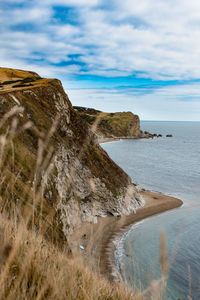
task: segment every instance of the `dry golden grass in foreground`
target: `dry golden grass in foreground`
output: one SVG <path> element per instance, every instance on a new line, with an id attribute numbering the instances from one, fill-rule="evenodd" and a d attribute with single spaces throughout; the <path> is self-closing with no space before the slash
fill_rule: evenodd
<path id="1" fill-rule="evenodd" d="M 24 183 L 24 177 L 20 176 L 25 167 L 31 167 L 28 164 L 24 166 L 18 158 L 15 152 L 17 146 L 16 139 L 19 133 L 24 132 L 32 126 L 28 122 L 18 127 L 18 119 L 12 117 L 24 111 L 21 107 L 15 107 L 1 119 L 0 128 L 2 131 L 0 135 L 0 249 L 0 299 L 25 299 L 29 300 L 36 299 L 49 299 L 100 300 L 119 300 L 124 299 L 141 300 L 149 294 L 148 300 L 160 300 L 165 288 L 166 270 L 165 253 L 161 256 L 162 276 L 160 282 L 153 282 L 149 289 L 139 295 L 135 295 L 122 283 L 120 284 L 110 283 L 99 274 L 97 265 L 93 270 L 87 268 L 80 256 L 72 257 L 68 256 L 69 250 L 67 241 L 61 240 L 63 246 L 61 250 L 57 245 L 53 238 L 47 239 L 44 217 L 42 213 L 45 206 L 44 196 L 45 185 L 52 170 L 51 166 L 54 156 L 53 148 L 48 148 L 49 139 L 57 126 L 54 124 L 44 140 L 39 139 L 38 144 L 37 158 L 33 170 L 33 184 L 29 189 Z M 19 179 L 23 185 L 21 189 L 18 188 L 18 194 L 26 196 L 27 200 L 20 208 L 18 198 L 14 197 L 14 188 Z M 9 118 L 12 118 L 11 124 L 4 129 L 3 125 L 7 122 Z M 20 172 L 16 172 L 17 168 L 17 163 L 20 167 Z M 49 209 L 45 215 L 49 216 Z"/>
<path id="2" fill-rule="evenodd" d="M 111 284 L 97 274 L 92 272 L 85 267 L 79 258 L 68 258 L 64 249 L 62 252 L 48 242 L 40 235 L 27 230 L 25 225 L 22 222 L 18 227 L 6 218 L 0 215 L 1 232 L 0 241 L 0 299 L 73 299 L 82 299 L 86 300 L 93 299 L 125 299 L 140 299 L 136 297 L 133 298 L 126 288 L 122 285 Z"/>
<path id="3" fill-rule="evenodd" d="M 132 295 L 123 284 L 119 285 L 110 283 L 99 275 L 97 271 L 93 272 L 85 266 L 80 256 L 76 257 L 69 256 L 69 251 L 68 244 L 63 242 L 63 247 L 57 247 L 53 240 L 45 238 L 44 229 L 45 224 L 42 220 L 42 215 L 36 213 L 37 205 L 44 206 L 43 198 L 44 186 L 50 172 L 49 167 L 51 164 L 51 151 L 48 151 L 46 157 L 43 154 L 48 140 L 51 135 L 51 130 L 42 147 L 40 140 L 34 174 L 33 188 L 26 190 L 20 190 L 21 195 L 27 195 L 28 199 L 23 209 L 19 210 L 18 203 L 12 200 L 12 194 L 7 193 L 8 187 L 12 192 L 20 174 L 14 174 L 14 180 L 7 176 L 10 160 L 9 158 L 13 159 L 12 169 L 15 170 L 17 162 L 14 150 L 16 146 L 15 140 L 19 132 L 30 127 L 28 123 L 17 129 L 17 119 L 12 117 L 23 110 L 20 108 L 14 108 L 0 120 L 0 128 L 11 116 L 11 125 L 1 132 L 0 140 L 0 232 L 0 299 L 25 299 L 29 300 L 36 299 L 72 299 L 76 300 L 103 299 L 133 299 Z M 23 169 L 22 163 L 20 168 Z"/>

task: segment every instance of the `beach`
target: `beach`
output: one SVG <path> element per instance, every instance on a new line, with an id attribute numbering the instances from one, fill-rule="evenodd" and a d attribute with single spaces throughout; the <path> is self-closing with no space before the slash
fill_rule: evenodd
<path id="1" fill-rule="evenodd" d="M 145 205 L 137 209 L 136 213 L 133 213 L 127 216 L 115 217 L 114 216 L 102 218 L 98 217 L 98 223 L 94 224 L 86 222 L 82 224 L 80 228 L 75 229 L 69 241 L 73 255 L 81 254 L 87 265 L 91 265 L 91 267 L 99 272 L 110 280 L 114 280 L 113 271 L 115 268 L 114 254 L 115 248 L 113 241 L 129 229 L 131 225 L 144 219 L 163 212 L 180 207 L 183 203 L 180 199 L 155 192 L 145 190 L 139 191 L 145 200 Z"/>
<path id="2" fill-rule="evenodd" d="M 106 137 L 98 138 L 98 143 L 101 144 L 107 143 L 110 142 L 114 142 L 122 140 L 131 140 L 144 139 L 155 138 L 155 136 L 148 134 L 150 135 L 144 135 L 139 137 L 129 136 L 113 137 Z"/>

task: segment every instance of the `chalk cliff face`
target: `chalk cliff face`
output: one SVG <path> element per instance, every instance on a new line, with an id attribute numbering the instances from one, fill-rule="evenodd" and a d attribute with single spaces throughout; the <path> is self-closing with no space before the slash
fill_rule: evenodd
<path id="1" fill-rule="evenodd" d="M 146 137 L 140 129 L 140 121 L 139 117 L 131 112 L 123 112 L 107 113 L 96 110 L 92 108 L 88 108 L 76 106 L 73 108 L 80 114 L 81 118 L 91 125 L 92 130 L 99 136 L 108 138 L 113 137 L 133 137 L 137 138 Z"/>
<path id="2" fill-rule="evenodd" d="M 18 119 L 15 126 L 16 133 L 13 139 L 12 146 L 8 151 L 3 162 L 3 168 L 1 173 L 5 176 L 4 184 L 1 188 L 0 194 L 3 201 L 0 205 L 19 207 L 23 212 L 27 206 L 34 207 L 35 221 L 39 224 L 41 220 L 45 225 L 45 230 L 48 234 L 53 233 L 62 240 L 84 221 L 96 222 L 99 216 L 129 214 L 142 204 L 142 200 L 127 174 L 109 158 L 107 154 L 98 144 L 94 135 L 87 124 L 80 117 L 73 108 L 59 80 L 53 79 L 43 79 L 34 73 L 17 70 L 0 68 L 0 115 L 2 121 L 6 113 L 15 108 L 16 112 L 12 114 Z M 7 130 L 13 126 L 13 118 L 8 114 L 6 119 L 0 126 L 1 138 L 6 135 Z M 35 204 L 35 197 L 40 202 Z M 13 180 L 12 189 L 9 183 Z"/>

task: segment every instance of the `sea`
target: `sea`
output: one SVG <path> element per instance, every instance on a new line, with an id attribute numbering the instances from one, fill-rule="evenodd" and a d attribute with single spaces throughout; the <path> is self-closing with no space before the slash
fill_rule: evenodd
<path id="1" fill-rule="evenodd" d="M 160 237 L 162 232 L 166 238 L 166 250 L 167 260 L 169 267 L 167 283 L 162 299 L 181 300 L 191 299 L 196 300 L 200 300 L 200 122 L 141 121 L 141 129 L 152 133 L 163 134 L 162 138 L 129 140 L 122 140 L 115 142 L 106 143 L 101 145 L 115 162 L 122 167 L 139 187 L 177 197 L 183 200 L 184 203 L 182 207 L 148 218 L 132 226 L 117 242 L 115 254 L 116 261 L 116 265 L 127 285 L 137 291 L 143 291 L 146 299 L 150 299 L 147 292 L 149 287 L 158 283 L 161 277 L 160 264 Z M 167 134 L 172 134 L 174 137 L 166 137 Z"/>

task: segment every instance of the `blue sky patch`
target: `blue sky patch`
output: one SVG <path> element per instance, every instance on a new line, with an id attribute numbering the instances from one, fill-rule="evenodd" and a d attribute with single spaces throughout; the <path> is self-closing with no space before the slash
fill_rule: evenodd
<path id="1" fill-rule="evenodd" d="M 58 6 L 53 6 L 53 16 L 54 22 L 61 24 L 67 24 L 76 25 L 80 24 L 80 20 L 78 11 L 74 7 Z"/>

